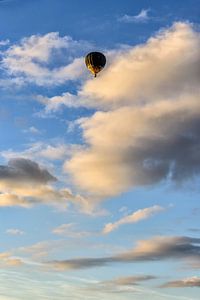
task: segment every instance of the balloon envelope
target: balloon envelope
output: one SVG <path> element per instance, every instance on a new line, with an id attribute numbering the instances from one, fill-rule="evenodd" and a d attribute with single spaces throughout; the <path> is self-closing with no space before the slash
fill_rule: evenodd
<path id="1" fill-rule="evenodd" d="M 106 63 L 106 59 L 105 55 L 99 52 L 92 52 L 88 54 L 87 55 L 85 58 L 85 62 L 87 67 L 92 74 L 96 77 L 96 73 L 97 75 L 104 67 Z"/>

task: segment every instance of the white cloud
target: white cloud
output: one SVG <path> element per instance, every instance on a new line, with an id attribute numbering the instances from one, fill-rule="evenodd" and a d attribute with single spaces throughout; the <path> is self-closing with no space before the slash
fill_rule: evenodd
<path id="1" fill-rule="evenodd" d="M 79 123 L 82 130 L 86 148 L 75 152 L 71 159 L 67 161 L 64 166 L 65 171 L 71 174 L 74 184 L 80 189 L 91 195 L 101 198 L 115 195 L 134 187 L 155 184 L 163 180 L 169 179 L 176 184 L 180 184 L 196 177 L 200 174 L 199 145 L 200 136 L 199 132 L 200 108 L 199 94 L 200 90 L 199 82 L 200 58 L 199 52 L 200 42 L 200 35 L 189 23 L 175 23 L 171 28 L 161 31 L 144 45 L 134 47 L 119 54 L 115 58 L 103 73 L 95 79 L 86 81 L 79 92 L 80 100 L 88 98 L 87 106 L 102 107 L 103 111 L 98 111 L 91 117 L 82 119 Z"/>
<path id="2" fill-rule="evenodd" d="M 4 40 L 1 40 L 0 43 L 0 47 L 7 46 L 10 42 L 10 40 L 8 39 Z"/>
<path id="3" fill-rule="evenodd" d="M 46 160 L 52 161 L 57 160 L 63 160 L 69 157 L 75 152 L 81 149 L 82 147 L 81 145 L 75 144 L 67 144 L 62 142 L 52 140 L 47 143 L 40 141 L 26 145 L 26 149 L 20 152 L 17 152 L 13 150 L 12 149 L 0 152 L 0 155 L 7 160 L 9 160 L 18 157 L 22 157 L 28 159 L 33 159 L 41 161 Z"/>
<path id="4" fill-rule="evenodd" d="M 142 9 L 138 15 L 133 15 L 135 16 L 125 14 L 125 15 L 121 17 L 118 19 L 120 22 L 131 23 L 144 23 L 148 21 L 149 21 L 150 18 L 148 12 L 149 14 L 149 9 Z"/>
<path id="5" fill-rule="evenodd" d="M 125 216 L 117 221 L 113 223 L 110 223 L 106 224 L 103 230 L 103 234 L 107 234 L 115 230 L 120 226 L 126 224 L 136 223 L 140 221 L 151 217 L 155 215 L 155 214 L 165 210 L 166 209 L 160 206 L 156 205 L 154 206 L 138 210 L 129 215 Z"/>
<path id="6" fill-rule="evenodd" d="M 13 228 L 9 229 L 7 229 L 6 232 L 7 234 L 16 236 L 18 235 L 21 236 L 19 235 L 24 235 L 25 232 L 19 229 Z"/>
<path id="7" fill-rule="evenodd" d="M 157 102 L 165 99 L 173 103 L 182 97 L 182 95 L 199 94 L 199 64 L 200 59 L 199 54 L 200 38 L 200 34 L 194 30 L 192 26 L 186 23 L 176 23 L 170 28 L 159 32 L 155 37 L 151 37 L 145 44 L 136 46 L 121 53 L 115 53 L 114 59 L 96 80 L 87 80 L 79 94 L 83 97 L 90 98 L 91 105 L 111 109 L 128 105 L 135 106 L 143 106 L 147 103 Z"/>
<path id="8" fill-rule="evenodd" d="M 29 127 L 28 129 L 24 129 L 23 131 L 24 133 L 37 134 L 41 134 L 41 131 L 35 127 L 33 126 Z"/>
<path id="9" fill-rule="evenodd" d="M 2 66 L 10 78 L 19 79 L 21 83 L 33 83 L 41 86 L 62 84 L 69 80 L 75 80 L 80 79 L 84 72 L 82 55 L 85 49 L 86 52 L 91 46 L 90 44 L 84 41 L 76 41 L 68 36 L 60 37 L 57 32 L 52 32 L 45 35 L 32 35 L 31 37 L 23 38 L 19 44 L 14 44 L 1 54 L 3 55 L 2 62 Z M 57 62 L 62 61 L 62 64 Z"/>
<path id="10" fill-rule="evenodd" d="M 80 99 L 75 95 L 74 95 L 67 92 L 65 93 L 64 93 L 60 96 L 56 96 L 49 98 L 41 95 L 37 96 L 37 100 L 41 103 L 45 105 L 45 113 L 49 113 L 58 111 L 58 110 L 64 106 L 68 107 L 72 107 L 76 108 L 80 106 Z M 84 104 L 83 105 L 84 107 Z"/>

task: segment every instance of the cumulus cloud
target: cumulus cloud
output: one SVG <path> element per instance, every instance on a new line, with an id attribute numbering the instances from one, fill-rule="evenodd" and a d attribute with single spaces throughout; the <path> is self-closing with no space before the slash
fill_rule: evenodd
<path id="1" fill-rule="evenodd" d="M 82 60 L 83 50 L 87 51 L 91 45 L 84 41 L 76 41 L 68 36 L 60 37 L 57 32 L 51 32 L 45 35 L 33 35 L 23 39 L 17 44 L 11 46 L 3 53 L 2 62 L 2 67 L 6 72 L 10 76 L 14 79 L 18 79 L 20 83 L 33 83 L 41 86 L 62 84 L 69 80 L 76 80 L 83 75 L 83 64 Z M 59 62 L 62 61 L 62 64 Z"/>
<path id="2" fill-rule="evenodd" d="M 63 106 L 76 108 L 80 106 L 80 99 L 77 98 L 77 95 L 74 95 L 68 92 L 64 93 L 60 96 L 54 96 L 50 98 L 43 96 L 40 95 L 38 96 L 37 97 L 38 102 L 43 103 L 41 104 L 45 105 L 45 114 L 55 112 L 62 108 Z M 83 105 L 84 107 L 84 104 Z"/>
<path id="3" fill-rule="evenodd" d="M 12 159 L 8 162 L 8 165 L 0 166 L 0 207 L 5 207 L 20 206 L 26 208 L 30 207 L 35 204 L 52 204 L 66 206 L 67 202 L 67 199 L 74 199 L 73 193 L 67 189 L 57 189 L 49 184 L 57 180 L 47 169 L 43 168 L 38 164 L 30 159 L 20 158 L 16 158 Z"/>
<path id="4" fill-rule="evenodd" d="M 199 69 L 200 59 L 199 54 L 200 36 L 199 32 L 196 32 L 190 24 L 184 23 L 176 23 L 170 28 L 159 32 L 155 37 L 151 37 L 145 44 L 136 46 L 129 48 L 123 52 L 113 53 L 114 59 L 97 80 L 87 80 L 79 94 L 93 99 L 91 105 L 98 105 L 104 107 L 120 107 L 128 105 L 134 105 L 138 104 L 144 106 L 145 102 L 149 103 L 166 99 L 173 103 L 177 101 L 180 96 L 191 94 L 198 94 L 199 90 Z"/>
<path id="5" fill-rule="evenodd" d="M 171 259 L 187 260 L 194 259 L 198 261 L 200 257 L 200 239 L 196 238 L 184 237 L 155 237 L 151 239 L 139 241 L 136 246 L 136 247 L 129 251 L 112 256 L 107 257 L 93 258 L 80 258 L 67 260 L 53 261 L 47 263 L 54 268 L 59 270 L 82 269 L 87 268 L 104 266 L 113 263 L 120 263 L 148 261 L 158 261 L 162 260 Z"/>
<path id="6" fill-rule="evenodd" d="M 192 278 L 188 278 L 180 280 L 172 281 L 168 282 L 161 286 L 163 288 L 179 288 L 196 287 L 200 287 L 200 278 L 198 277 L 190 277 Z"/>
<path id="7" fill-rule="evenodd" d="M 83 120 L 82 125 L 84 137 L 89 146 L 86 150 L 79 151 L 75 153 L 71 160 L 66 162 L 64 167 L 66 171 L 71 173 L 76 185 L 91 193 L 102 197 L 115 195 L 126 190 L 131 187 L 141 186 L 155 184 L 170 177 L 172 182 L 179 184 L 191 179 L 198 175 L 200 170 L 200 163 L 198 152 L 200 146 L 199 125 L 200 116 L 199 111 L 199 97 L 188 97 L 176 103 L 171 104 L 165 101 L 157 104 L 138 108 L 132 108 L 128 107 L 109 112 L 99 112 L 89 119 Z"/>
<path id="8" fill-rule="evenodd" d="M 125 14 L 125 15 L 121 17 L 118 19 L 120 22 L 131 23 L 145 23 L 150 20 L 149 13 L 149 9 L 142 9 L 138 15 L 133 15 L 135 16 Z"/>
<path id="9" fill-rule="evenodd" d="M 199 94 L 200 90 L 199 82 L 200 58 L 199 52 L 200 40 L 200 34 L 194 30 L 190 24 L 184 23 L 176 23 L 171 28 L 159 32 L 157 36 L 150 38 L 146 44 L 134 47 L 115 57 L 113 61 L 97 80 L 87 80 L 79 93 L 80 99 L 88 98 L 88 105 L 102 107 L 104 111 L 97 111 L 93 116 L 81 119 L 79 123 L 82 130 L 86 148 L 75 152 L 71 159 L 64 164 L 65 171 L 70 173 L 76 186 L 90 194 L 102 198 L 115 195 L 134 187 L 156 184 L 167 179 L 177 185 L 187 182 L 199 175 L 200 171 L 199 149 L 200 134 L 199 130 L 200 110 Z"/>
<path id="10" fill-rule="evenodd" d="M 27 183 L 33 183 L 45 184 L 52 181 L 56 181 L 56 178 L 50 174 L 48 170 L 44 169 L 41 168 L 37 163 L 32 161 L 28 159 L 20 158 L 16 158 L 9 161 L 7 166 L 0 166 L 0 182 L 4 182 L 4 181 L 13 183 L 14 185 L 16 181 L 18 185 L 20 182 Z"/>
<path id="11" fill-rule="evenodd" d="M 125 224 L 136 223 L 140 221 L 151 217 L 160 212 L 165 210 L 166 209 L 160 206 L 156 205 L 148 208 L 141 209 L 129 215 L 125 216 L 117 221 L 113 223 L 110 223 L 106 224 L 103 230 L 103 234 L 107 234 L 115 230 L 120 226 Z"/>
<path id="12" fill-rule="evenodd" d="M 64 93 L 60 96 L 55 96 L 51 98 L 44 97 L 43 101 L 48 111 L 55 111 L 62 105 L 76 107 L 79 105 L 96 107 L 106 109 L 120 108 L 128 105 L 133 106 L 137 105 L 142 106 L 146 103 L 150 103 L 158 101 L 166 100 L 173 103 L 180 99 L 183 95 L 199 94 L 199 66 L 200 62 L 199 53 L 199 49 L 200 41 L 199 32 L 195 31 L 191 24 L 180 22 L 174 24 L 171 28 L 162 30 L 155 36 L 150 38 L 145 44 L 127 47 L 117 50 L 109 51 L 105 54 L 108 56 L 108 65 L 96 80 L 86 80 L 76 95 L 71 94 L 68 92 Z"/>
<path id="13" fill-rule="evenodd" d="M 97 207 L 96 203 L 85 197 L 79 194 L 73 192 L 68 188 L 64 186 L 67 185 L 60 181 L 59 183 L 65 187 L 59 188 L 52 184 L 57 182 L 57 178 L 51 174 L 48 170 L 29 158 L 40 158 L 40 160 L 61 160 L 69 156 L 75 149 L 77 150 L 82 147 L 74 145 L 58 144 L 53 146 L 42 143 L 35 143 L 28 149 L 20 153 L 13 152 L 12 150 L 3 152 L 1 154 L 4 158 L 9 159 L 8 165 L 0 166 L 0 207 L 8 207 L 19 206 L 25 208 L 30 208 L 34 205 L 39 204 L 53 205 L 65 210 L 70 202 L 79 212 L 90 215 L 104 215 L 108 213 L 106 211 Z M 16 155 L 23 156 L 20 158 L 16 158 Z"/>

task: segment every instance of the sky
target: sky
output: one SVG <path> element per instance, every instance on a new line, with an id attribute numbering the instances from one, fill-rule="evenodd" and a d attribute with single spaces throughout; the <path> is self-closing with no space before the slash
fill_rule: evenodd
<path id="1" fill-rule="evenodd" d="M 198 300 L 200 284 L 200 208 L 199 204 L 200 160 L 199 154 L 200 144 L 200 84 L 200 4 L 199 0 L 164 1 L 130 0 L 117 1 L 111 0 L 92 1 L 88 0 L 0 0 L 0 225 L 0 300 L 50 299 L 55 300 L 71 299 L 152 300 Z M 102 51 L 108 60 L 105 67 L 95 79 L 85 66 L 85 56 L 92 51 Z"/>

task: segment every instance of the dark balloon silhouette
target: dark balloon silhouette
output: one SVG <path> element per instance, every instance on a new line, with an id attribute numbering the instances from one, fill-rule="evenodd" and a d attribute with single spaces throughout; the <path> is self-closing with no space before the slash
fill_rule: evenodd
<path id="1" fill-rule="evenodd" d="M 87 67 L 92 74 L 94 74 L 94 77 L 103 69 L 106 63 L 106 59 L 105 55 L 99 52 L 92 52 L 88 54 L 87 55 L 85 58 L 85 62 Z"/>

